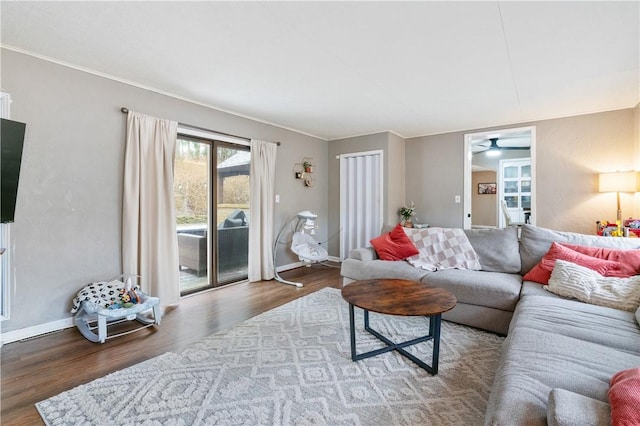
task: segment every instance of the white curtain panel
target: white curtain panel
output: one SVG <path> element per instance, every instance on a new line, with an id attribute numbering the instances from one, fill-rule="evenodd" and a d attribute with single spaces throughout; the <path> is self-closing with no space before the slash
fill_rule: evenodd
<path id="1" fill-rule="evenodd" d="M 274 219 L 275 172 L 277 147 L 275 143 L 256 140 L 251 140 L 250 192 L 250 225 L 249 229 L 248 278 L 250 282 L 265 280 L 270 280 L 274 278 L 273 248 Z"/>
<path id="2" fill-rule="evenodd" d="M 146 293 L 160 298 L 161 305 L 165 306 L 177 303 L 180 299 L 175 205 L 173 192 L 175 147 L 177 136 L 177 122 L 161 119 L 129 111 L 127 119 L 124 178 L 122 263 L 124 274 L 139 274 L 142 290 Z"/>
<path id="3" fill-rule="evenodd" d="M 341 182 L 340 197 L 341 231 L 340 256 L 343 261 L 352 249 L 369 246 L 369 241 L 380 234 L 382 224 L 382 151 L 371 151 L 340 156 L 340 176 Z"/>

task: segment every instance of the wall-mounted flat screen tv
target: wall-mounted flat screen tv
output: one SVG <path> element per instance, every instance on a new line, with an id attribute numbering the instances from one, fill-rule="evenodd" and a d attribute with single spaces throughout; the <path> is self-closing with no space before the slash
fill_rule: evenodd
<path id="1" fill-rule="evenodd" d="M 26 124 L 6 119 L 0 119 L 0 223 L 14 222 L 14 218 L 21 164 L 25 132 Z"/>

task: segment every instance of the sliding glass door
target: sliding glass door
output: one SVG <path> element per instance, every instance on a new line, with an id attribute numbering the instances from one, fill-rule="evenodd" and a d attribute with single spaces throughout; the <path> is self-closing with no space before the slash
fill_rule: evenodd
<path id="1" fill-rule="evenodd" d="M 242 280 L 247 278 L 248 248 L 248 227 L 249 169 L 250 157 L 248 147 L 210 140 L 179 136 L 176 151 L 174 187 L 176 207 L 181 294 L 186 294 Z"/>
<path id="2" fill-rule="evenodd" d="M 220 285 L 247 279 L 248 269 L 249 213 L 249 179 L 250 153 L 247 146 L 242 148 L 221 142 L 216 144 L 217 163 L 216 172 L 216 233 L 217 237 L 216 264 L 216 281 Z"/>

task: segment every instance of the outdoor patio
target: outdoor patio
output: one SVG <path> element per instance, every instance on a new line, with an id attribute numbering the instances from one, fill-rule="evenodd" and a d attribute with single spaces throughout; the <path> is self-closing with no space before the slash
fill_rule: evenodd
<path id="1" fill-rule="evenodd" d="M 185 294 L 204 289 L 210 286 L 208 276 L 206 273 L 200 276 L 195 271 L 188 269 L 180 269 L 180 290 L 181 294 Z M 224 270 L 220 272 L 218 280 L 218 286 L 221 286 L 246 279 L 248 271 L 246 266 Z"/>

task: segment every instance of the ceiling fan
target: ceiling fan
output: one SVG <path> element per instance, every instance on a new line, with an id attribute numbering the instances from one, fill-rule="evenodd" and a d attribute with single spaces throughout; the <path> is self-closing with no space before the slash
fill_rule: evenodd
<path id="1" fill-rule="evenodd" d="M 474 154 L 485 153 L 489 156 L 495 156 L 500 155 L 501 150 L 528 150 L 531 148 L 528 146 L 499 146 L 497 141 L 501 138 L 495 137 L 489 138 L 484 142 L 477 145 L 479 146 L 486 149 L 472 153 Z M 483 145 L 487 142 L 491 142 L 489 146 Z"/>

